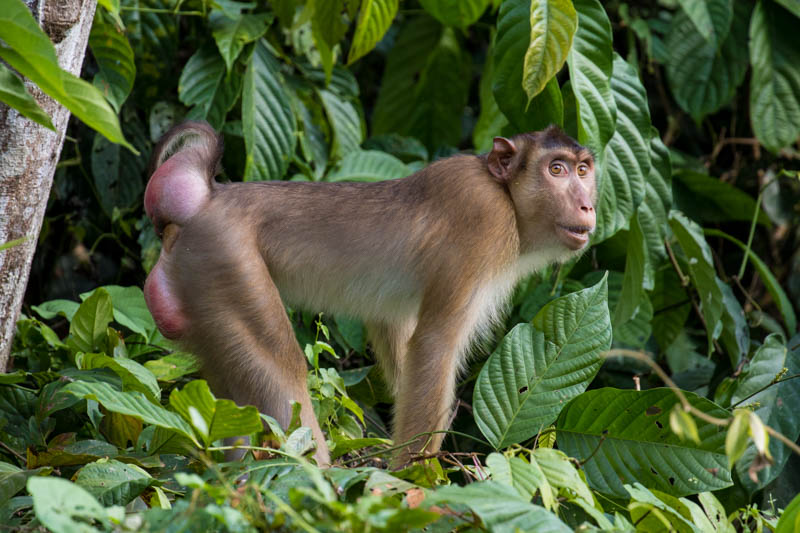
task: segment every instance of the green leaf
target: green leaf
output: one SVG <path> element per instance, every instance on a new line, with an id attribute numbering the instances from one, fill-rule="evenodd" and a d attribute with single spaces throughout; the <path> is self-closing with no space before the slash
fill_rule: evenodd
<path id="1" fill-rule="evenodd" d="M 489 152 L 493 147 L 493 139 L 509 122 L 498 106 L 493 94 L 492 89 L 494 74 L 494 52 L 495 40 L 493 35 L 482 71 L 479 87 L 479 98 L 480 112 L 473 131 L 473 144 L 477 152 Z"/>
<path id="2" fill-rule="evenodd" d="M 62 391 L 82 398 L 95 400 L 110 411 L 132 416 L 144 422 L 176 432 L 192 441 L 196 446 L 201 447 L 196 439 L 192 428 L 186 421 L 176 414 L 148 400 L 142 393 L 134 391 L 124 392 L 115 389 L 106 383 L 96 382 L 76 381 L 65 386 Z"/>
<path id="3" fill-rule="evenodd" d="M 536 448 L 531 455 L 531 461 L 535 463 L 541 470 L 550 485 L 555 488 L 568 490 L 587 502 L 593 502 L 594 499 L 591 492 L 570 458 L 564 452 L 550 448 Z"/>
<path id="4" fill-rule="evenodd" d="M 246 44 L 253 42 L 263 36 L 274 17 L 273 13 L 239 14 L 233 18 L 213 9 L 209 22 L 213 36 L 220 54 L 224 60 L 227 72 L 231 71 L 234 63 Z"/>
<path id="5" fill-rule="evenodd" d="M 782 316 L 785 325 L 790 335 L 794 334 L 797 330 L 797 321 L 795 313 L 790 300 L 778 281 L 769 268 L 750 248 L 748 251 L 748 258 L 755 268 L 776 305 Z M 744 243 L 733 237 L 719 230 L 712 229 L 705 230 L 705 235 L 722 237 L 735 244 L 744 251 L 748 248 Z"/>
<path id="6" fill-rule="evenodd" d="M 542 91 L 551 78 L 560 71 L 566 60 L 578 25 L 578 18 L 571 0 L 543 0 L 530 3 L 530 40 L 524 56 L 522 85 L 528 97 L 529 102 Z"/>
<path id="7" fill-rule="evenodd" d="M 372 117 L 373 132 L 375 135 L 401 132 L 409 129 L 408 118 L 414 111 L 417 104 L 416 87 L 428 62 L 429 57 L 441 39 L 442 27 L 434 18 L 424 16 L 411 19 L 402 25 L 394 45 L 388 55 Z"/>
<path id="8" fill-rule="evenodd" d="M 111 297 L 113 309 L 113 317 L 116 322 L 128 328 L 133 332 L 138 333 L 147 338 L 151 338 L 156 330 L 155 323 L 146 305 L 142 289 L 137 286 L 130 286 L 126 287 L 115 285 L 108 285 L 103 287 Z M 84 300 L 92 293 L 84 293 L 79 296 Z"/>
<path id="9" fill-rule="evenodd" d="M 179 98 L 186 106 L 195 106 L 189 113 L 187 118 L 198 120 L 207 120 L 214 128 L 220 128 L 224 123 L 226 114 L 234 105 L 238 99 L 242 83 L 242 77 L 236 72 L 226 73 L 226 67 L 216 48 L 210 43 L 206 43 L 189 59 L 180 76 L 178 88 Z"/>
<path id="10" fill-rule="evenodd" d="M 55 130 L 49 116 L 38 104 L 27 91 L 22 80 L 7 67 L 0 63 L 0 101 L 15 109 L 21 114 L 27 118 L 51 130 Z"/>
<path id="11" fill-rule="evenodd" d="M 535 317 L 532 324 L 518 324 L 503 340 L 484 366 L 476 381 L 473 404 L 475 419 L 482 433 L 496 449 L 526 440 L 552 423 L 566 402 L 585 391 L 602 363 L 600 353 L 611 346 L 611 328 L 607 304 L 607 284 L 605 278 L 595 286 L 557 299 L 547 304 Z"/>
<path id="12" fill-rule="evenodd" d="M 572 529 L 558 519 L 556 515 L 522 497 L 514 488 L 494 481 L 480 481 L 464 486 L 452 485 L 446 486 L 428 494 L 424 502 L 425 506 L 448 502 L 467 506 L 480 518 L 484 526 L 490 531 L 508 533 L 525 530 L 536 524 L 536 531 L 571 533 Z"/>
<path id="13" fill-rule="evenodd" d="M 685 498 L 678 498 L 657 490 L 649 490 L 639 483 L 632 483 L 634 485 L 626 484 L 625 489 L 629 493 L 631 501 L 628 508 L 638 531 L 659 531 L 666 528 L 677 533 L 699 533 L 703 531 L 713 531 L 708 519 L 695 503 Z"/>
<path id="14" fill-rule="evenodd" d="M 46 34 L 42 31 L 33 17 L 28 7 L 21 0 L 11 0 L 4 3 L 4 8 L 0 14 L 0 56 L 19 72 L 36 83 L 42 88 L 44 84 L 57 94 L 63 94 L 65 90 L 62 79 L 62 72 L 58 64 L 55 48 Z M 24 52 L 24 59 L 17 54 Z M 5 56 L 9 54 L 11 59 Z"/>
<path id="15" fill-rule="evenodd" d="M 789 504 L 784 510 L 778 521 L 775 529 L 775 533 L 793 533 L 800 530 L 800 493 L 793 498 Z"/>
<path id="16" fill-rule="evenodd" d="M 727 37 L 733 16 L 733 0 L 707 0 L 703 1 L 687 0 L 678 0 L 685 15 L 690 19 L 697 31 L 712 47 L 716 47 Z"/>
<path id="17" fill-rule="evenodd" d="M 98 67 L 98 72 L 94 78 L 93 83 L 105 96 L 114 109 L 118 113 L 133 88 L 136 72 L 133 51 L 124 32 L 120 31 L 103 10 L 97 10 L 89 38 L 89 44 Z"/>
<path id="18" fill-rule="evenodd" d="M 613 67 L 611 24 L 599 0 L 575 0 L 579 23 L 573 45 L 568 56 L 569 71 L 572 89 L 575 95 L 578 112 L 578 140 L 581 144 L 591 147 L 596 153 L 600 153 L 613 135 L 615 130 L 617 109 L 610 83 Z"/>
<path id="19" fill-rule="evenodd" d="M 742 306 L 736 298 L 730 285 L 717 278 L 716 282 L 723 296 L 722 331 L 720 337 L 720 343 L 729 355 L 734 368 L 748 355 L 750 348 L 750 328 Z"/>
<path id="20" fill-rule="evenodd" d="M 148 369 L 132 359 L 121 358 L 114 358 L 101 353 L 83 353 L 76 356 L 76 365 L 81 369 L 109 368 L 122 378 L 123 389 L 143 392 L 153 403 L 160 402 L 161 392 L 155 377 Z"/>
<path id="21" fill-rule="evenodd" d="M 634 68 L 615 53 L 611 85 L 617 108 L 616 131 L 607 145 L 600 158 L 598 187 L 597 228 L 592 240 L 594 244 L 603 241 L 628 225 L 628 220 L 642 201 L 645 193 L 645 181 L 651 170 L 650 149 L 651 127 L 646 93 Z"/>
<path id="22" fill-rule="evenodd" d="M 795 141 L 800 133 L 800 50 L 796 44 L 797 26 L 797 19 L 776 3 L 759 1 L 756 6 L 750 22 L 750 60 L 752 67 L 752 73 L 750 85 L 750 117 L 753 130 L 757 137 L 769 150 L 774 152 Z"/>
<path id="23" fill-rule="evenodd" d="M 649 264 L 645 272 L 645 277 L 642 282 L 645 288 L 651 290 L 653 286 L 652 275 L 652 266 L 667 259 L 664 243 L 668 226 L 668 214 L 672 205 L 672 167 L 669 152 L 653 127 L 650 143 L 651 167 L 645 183 L 645 197 L 637 210 L 637 215 L 644 234 Z"/>
<path id="24" fill-rule="evenodd" d="M 193 426 L 204 439 L 206 447 L 214 441 L 225 438 L 246 435 L 262 430 L 262 423 L 257 409 L 253 406 L 239 407 L 231 400 L 215 398 L 204 380 L 195 380 L 190 382 L 181 390 L 174 389 L 170 395 L 170 405 L 187 420 L 191 420 Z"/>
<path id="25" fill-rule="evenodd" d="M 505 0 L 500 7 L 497 25 L 497 37 L 493 53 L 495 71 L 492 89 L 497 103 L 504 114 L 518 132 L 540 130 L 551 124 L 563 125 L 563 103 L 557 80 L 552 77 L 547 84 L 544 91 L 531 100 L 523 88 L 523 67 L 528 46 L 532 34 L 530 1 L 526 0 Z"/>
<path id="26" fill-rule="evenodd" d="M 486 9 L 490 0 L 420 0 L 420 3 L 424 9 L 444 25 L 453 26 L 464 29 L 477 21 Z"/>
<path id="27" fill-rule="evenodd" d="M 99 202 L 104 212 L 108 218 L 113 218 L 115 210 L 129 208 L 141 202 L 141 196 L 145 187 L 141 177 L 145 170 L 146 161 L 140 157 L 131 157 L 129 152 L 123 151 L 119 144 L 114 144 L 101 135 L 95 135 L 92 143 L 91 162 L 92 175 L 96 188 Z"/>
<path id="28" fill-rule="evenodd" d="M 775 378 L 786 368 L 785 377 L 800 375 L 800 336 L 796 336 L 788 343 L 788 349 L 779 335 L 772 334 L 768 336 L 753 356 L 750 362 L 736 379 L 733 388 L 731 405 L 756 405 L 755 412 L 765 424 L 780 432 L 793 442 L 800 438 L 800 389 L 797 385 L 796 378 L 773 384 Z M 750 495 L 764 487 L 780 475 L 791 454 L 790 450 L 777 439 L 773 438 L 769 440 L 769 449 L 774 461 L 773 465 L 767 465 L 758 474 L 758 483 L 753 483 L 748 474 L 748 469 L 758 453 L 754 445 L 751 441 L 741 460 L 736 466 L 741 483 Z"/>
<path id="29" fill-rule="evenodd" d="M 701 442 L 696 444 L 690 440 L 682 440 L 670 430 L 669 415 L 672 408 L 679 403 L 678 397 L 667 388 L 639 391 L 604 388 L 586 392 L 571 401 L 563 410 L 556 423 L 559 447 L 569 456 L 586 461 L 584 471 L 591 487 L 603 493 L 623 498 L 628 494 L 622 484 L 627 480 L 636 480 L 649 488 L 656 488 L 675 497 L 728 487 L 732 484 L 724 449 L 725 429 L 696 418 Z M 683 392 L 693 407 L 712 416 L 727 418 L 727 412 L 708 400 L 689 392 Z"/>
<path id="30" fill-rule="evenodd" d="M 242 126 L 247 153 L 245 172 L 245 181 L 264 180 L 277 180 L 282 178 L 295 151 L 297 125 L 290 101 L 278 72 L 278 63 L 262 39 L 256 45 L 245 75 L 242 103 Z"/>
<path id="31" fill-rule="evenodd" d="M 542 502 L 545 508 L 552 509 L 555 502 L 555 495 L 542 470 L 536 462 L 529 463 L 518 457 L 507 457 L 498 453 L 491 453 L 486 459 L 486 465 L 491 471 L 492 479 L 507 486 L 515 488 L 521 497 L 529 501 L 535 497 L 537 492 L 541 494 Z"/>
<path id="32" fill-rule="evenodd" d="M 344 8 L 344 0 L 328 0 L 321 2 L 316 2 L 312 22 L 315 34 L 319 35 L 330 48 L 340 42 L 348 30 L 348 25 L 343 19 L 342 15 Z M 350 4 L 356 3 L 354 2 L 347 2 Z"/>
<path id="33" fill-rule="evenodd" d="M 710 222 L 723 222 L 732 220 L 750 222 L 756 209 L 756 203 L 753 197 L 736 187 L 719 179 L 689 170 L 680 170 L 674 174 L 676 199 L 676 206 L 691 216 L 691 218 L 701 223 Z M 770 220 L 762 210 L 759 214 L 758 222 L 766 227 L 770 227 Z"/>
<path id="34" fill-rule="evenodd" d="M 351 64 L 374 48 L 389 28 L 398 10 L 399 0 L 362 0 L 358 19 L 347 63 Z"/>
<path id="35" fill-rule="evenodd" d="M 679 212 L 674 211 L 670 213 L 669 222 L 673 232 L 686 256 L 689 276 L 701 299 L 700 308 L 707 327 L 708 351 L 709 355 L 713 349 L 713 343 L 721 334 L 723 325 L 721 319 L 723 312 L 723 295 L 717 284 L 717 278 L 710 248 L 703 235 L 702 229 L 695 223 Z M 737 361 L 733 360 L 731 364 L 735 365 Z"/>
<path id="36" fill-rule="evenodd" d="M 405 177 L 411 173 L 410 169 L 398 159 L 388 153 L 377 151 L 359 151 L 352 152 L 342 159 L 326 177 L 326 181 L 380 181 Z"/>
<path id="37" fill-rule="evenodd" d="M 101 286 L 93 292 L 78 308 L 70 324 L 70 335 L 78 350 L 86 352 L 98 351 L 106 338 L 108 325 L 113 318 L 110 294 Z"/>
<path id="38" fill-rule="evenodd" d="M 80 304 L 71 300 L 58 299 L 45 302 L 37 306 L 32 306 L 32 309 L 36 312 L 43 318 L 48 320 L 60 315 L 64 316 L 67 320 L 71 322 L 80 305 Z"/>
<path id="39" fill-rule="evenodd" d="M 318 92 L 330 124 L 333 130 L 333 140 L 332 153 L 339 158 L 345 157 L 352 152 L 358 150 L 364 137 L 362 127 L 361 118 L 353 103 L 330 91 L 321 88 Z"/>
<path id="40" fill-rule="evenodd" d="M 729 33 L 721 45 L 704 37 L 684 12 L 679 12 L 673 17 L 666 39 L 666 45 L 670 52 L 667 57 L 666 68 L 668 83 L 677 103 L 698 122 L 706 115 L 714 112 L 731 101 L 743 79 L 749 63 L 743 48 L 747 42 L 747 26 L 750 19 L 750 5 L 745 2 L 736 2 L 736 14 Z M 705 2 L 691 2 L 704 11 Z"/>
<path id="41" fill-rule="evenodd" d="M 155 480 L 145 471 L 136 465 L 123 463 L 112 459 L 104 459 L 88 464 L 79 470 L 75 479 L 76 484 L 85 489 L 96 498 L 105 506 L 116 505 L 126 505 L 140 495 Z"/>
<path id="42" fill-rule="evenodd" d="M 200 368 L 200 363 L 196 357 L 191 354 L 184 352 L 175 352 L 160 358 L 145 362 L 144 365 L 158 380 L 165 381 L 172 381 L 185 375 L 197 372 Z"/>
<path id="43" fill-rule="evenodd" d="M 42 525 L 53 531 L 76 533 L 91 533 L 99 530 L 87 523 L 94 518 L 110 530 L 109 513 L 91 494 L 81 487 L 65 479 L 52 477 L 31 477 L 27 483 L 27 489 L 32 497 L 34 513 Z"/>

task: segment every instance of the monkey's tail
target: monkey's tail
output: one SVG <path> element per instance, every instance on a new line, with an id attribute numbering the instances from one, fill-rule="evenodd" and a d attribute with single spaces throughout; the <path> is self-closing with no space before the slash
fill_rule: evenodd
<path id="1" fill-rule="evenodd" d="M 222 135 L 218 134 L 208 123 L 201 121 L 186 121 L 171 128 L 160 140 L 154 149 L 150 161 L 148 175 L 152 176 L 158 168 L 168 159 L 179 152 L 190 151 L 197 154 L 198 161 L 203 167 L 204 173 L 209 181 L 209 187 L 213 186 L 212 180 L 221 170 L 220 163 L 223 153 L 224 144 Z"/>

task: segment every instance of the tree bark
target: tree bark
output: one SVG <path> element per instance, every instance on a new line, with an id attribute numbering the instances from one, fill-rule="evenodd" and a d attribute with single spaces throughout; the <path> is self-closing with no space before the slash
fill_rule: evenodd
<path id="1" fill-rule="evenodd" d="M 59 159 L 70 114 L 68 110 L 43 93 L 32 82 L 26 81 L 26 86 L 39 104 L 50 117 L 55 128 L 55 133 L 29 120 L 0 102 L 0 244 L 21 238 L 26 238 L 21 244 L 0 252 L 0 372 L 7 370 L 11 345 L 29 276 L 31 265 L 42 224 L 56 166 Z M 40 26 L 55 44 L 59 64 L 64 69 L 76 75 L 80 74 L 97 0 L 24 0 Z"/>

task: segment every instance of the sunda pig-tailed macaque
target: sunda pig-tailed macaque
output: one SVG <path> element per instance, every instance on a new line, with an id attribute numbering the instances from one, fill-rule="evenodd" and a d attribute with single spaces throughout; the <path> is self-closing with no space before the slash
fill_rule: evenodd
<path id="1" fill-rule="evenodd" d="M 222 152 L 222 138 L 205 123 L 187 122 L 166 133 L 154 152 L 144 205 L 163 241 L 161 256 L 145 283 L 145 298 L 161 332 L 201 356 L 206 376 L 216 394 L 257 407 L 286 426 L 290 420 L 292 400 L 301 403 L 301 422 L 313 430 L 318 463 L 329 464 L 328 448 L 313 411 L 306 383 L 307 365 L 283 305 L 362 318 L 375 353 L 395 398 L 394 443 L 407 443 L 395 457 L 395 465 L 404 464 L 417 453 L 438 451 L 445 430 L 452 407 L 457 376 L 472 339 L 491 328 L 518 279 L 550 263 L 568 260 L 584 249 L 595 226 L 595 169 L 591 153 L 554 126 L 540 132 L 495 139 L 492 151 L 484 156 L 458 155 L 434 163 L 407 178 L 371 183 L 319 183 L 297 182 L 224 183 L 215 181 Z"/>

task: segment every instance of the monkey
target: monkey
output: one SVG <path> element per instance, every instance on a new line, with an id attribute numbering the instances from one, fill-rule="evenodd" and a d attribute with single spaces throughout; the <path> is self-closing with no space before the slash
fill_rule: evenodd
<path id="1" fill-rule="evenodd" d="M 163 241 L 160 257 L 143 285 L 146 302 L 160 331 L 198 355 L 213 391 L 242 405 L 253 404 L 285 427 L 291 419 L 291 401 L 301 403 L 301 423 L 311 429 L 316 442 L 315 458 L 320 465 L 331 464 L 325 438 L 314 415 L 306 384 L 307 364 L 283 305 L 362 319 L 371 346 L 395 400 L 392 437 L 400 449 L 394 453 L 393 466 L 403 466 L 420 454 L 439 451 L 453 405 L 457 378 L 473 340 L 489 333 L 501 317 L 516 281 L 546 266 L 575 258 L 585 250 L 596 225 L 596 179 L 593 153 L 553 125 L 542 131 L 495 138 L 489 154 L 454 156 L 437 161 L 406 178 L 366 183 L 290 182 L 217 182 L 223 148 L 222 137 L 204 122 L 187 122 L 170 130 L 154 149 L 144 200 L 145 210 Z"/>

